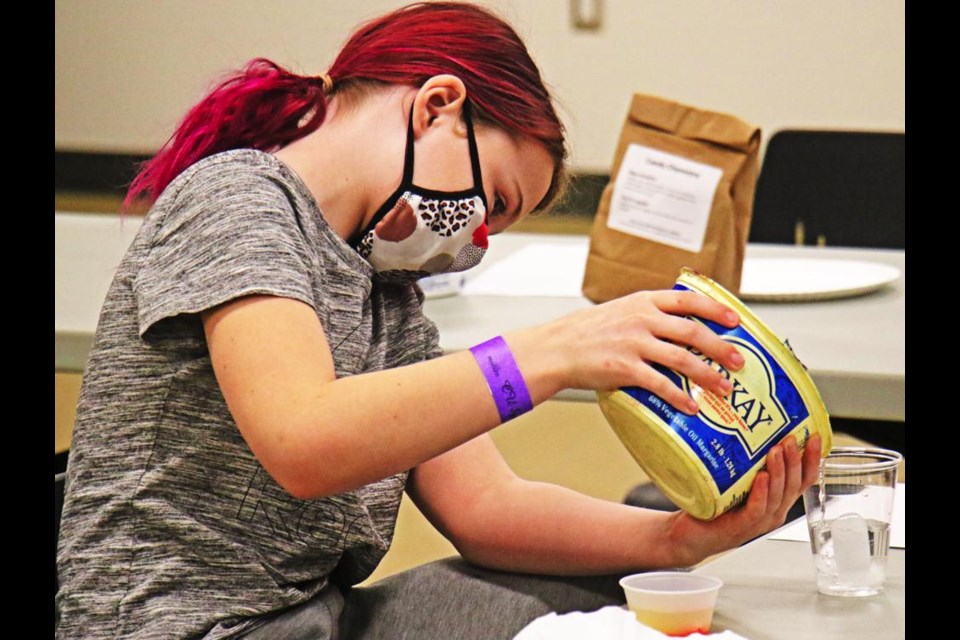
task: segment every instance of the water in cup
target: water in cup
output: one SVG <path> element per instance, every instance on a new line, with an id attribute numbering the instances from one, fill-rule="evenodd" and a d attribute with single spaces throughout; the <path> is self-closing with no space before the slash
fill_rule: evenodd
<path id="1" fill-rule="evenodd" d="M 818 591 L 825 594 L 859 596 L 872 595 L 881 592 L 885 579 L 885 569 L 888 544 L 889 524 L 880 521 L 864 519 L 857 514 L 845 514 L 836 519 L 817 522 L 810 526 L 811 542 L 816 563 Z"/>

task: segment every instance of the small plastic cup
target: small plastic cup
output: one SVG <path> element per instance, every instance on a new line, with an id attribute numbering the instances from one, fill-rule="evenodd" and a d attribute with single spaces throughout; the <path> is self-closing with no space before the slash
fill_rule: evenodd
<path id="1" fill-rule="evenodd" d="M 624 590 L 628 607 L 635 615 L 638 621 L 669 636 L 679 637 L 698 632 L 704 634 L 709 632 L 722 580 L 712 576 L 674 571 L 663 571 L 635 574 L 622 578 L 619 583 Z"/>

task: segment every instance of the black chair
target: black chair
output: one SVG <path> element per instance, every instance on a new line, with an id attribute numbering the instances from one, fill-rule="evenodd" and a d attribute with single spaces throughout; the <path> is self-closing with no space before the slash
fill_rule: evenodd
<path id="1" fill-rule="evenodd" d="M 756 243 L 799 244 L 872 248 L 905 249 L 905 133 L 856 131 L 782 130 L 772 136 L 767 146 L 758 180 L 749 240 Z M 885 421 L 832 418 L 833 429 L 905 454 L 905 431 L 902 425 Z"/>
<path id="2" fill-rule="evenodd" d="M 757 183 L 749 241 L 756 243 L 795 244 L 905 249 L 905 134 L 860 131 L 783 130 L 774 134 L 768 142 Z"/>
<path id="3" fill-rule="evenodd" d="M 652 483 L 644 483 L 636 486 L 629 492 L 624 500 L 625 504 L 633 506 L 653 509 L 663 511 L 677 511 L 678 507 Z M 786 521 L 789 522 L 804 516 L 805 512 L 802 497 L 793 504 L 787 514 Z"/>

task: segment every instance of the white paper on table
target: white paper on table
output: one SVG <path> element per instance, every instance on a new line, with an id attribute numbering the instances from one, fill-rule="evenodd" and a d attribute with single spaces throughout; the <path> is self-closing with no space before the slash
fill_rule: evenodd
<path id="1" fill-rule="evenodd" d="M 693 252 L 701 251 L 716 189 L 723 172 L 719 168 L 638 144 L 631 144 L 627 149 L 616 178 L 608 218 L 608 227 L 622 232 Z"/>
<path id="2" fill-rule="evenodd" d="M 890 534 L 890 546 L 896 548 L 905 548 L 905 483 L 898 483 L 896 487 Z M 809 542 L 809 533 L 805 517 L 800 519 L 769 536 L 769 539 Z"/>
<path id="3" fill-rule="evenodd" d="M 518 633 L 513 640 L 582 640 L 586 638 L 594 638 L 606 640 L 668 640 L 669 636 L 638 622 L 634 614 L 624 607 L 608 606 L 592 612 L 573 612 L 565 614 L 551 613 L 536 619 Z M 691 639 L 708 638 L 715 640 L 747 640 L 742 636 L 728 630 L 721 632 L 707 635 L 696 633 L 686 636 Z"/>
<path id="4" fill-rule="evenodd" d="M 572 297 L 582 297 L 581 291 L 588 251 L 588 245 L 557 243 L 531 243 L 492 265 L 474 277 L 469 277 L 460 294 L 469 295 Z"/>

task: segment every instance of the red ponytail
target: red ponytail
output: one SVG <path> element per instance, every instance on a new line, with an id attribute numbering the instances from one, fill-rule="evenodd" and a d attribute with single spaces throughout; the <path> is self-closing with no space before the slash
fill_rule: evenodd
<path id="1" fill-rule="evenodd" d="M 426 2 L 410 5 L 362 25 L 348 41 L 328 71 L 334 85 L 333 94 L 350 85 L 361 86 L 365 83 L 401 84 L 419 87 L 432 75 L 451 74 L 460 77 L 475 108 L 475 119 L 489 122 L 513 134 L 532 138 L 545 145 L 555 162 L 554 179 L 544 203 L 551 201 L 560 187 L 566 155 L 564 133 L 538 69 L 515 30 L 487 9 L 459 2 Z M 201 159 L 224 150 L 246 147 L 267 150 L 285 145 L 319 128 L 326 113 L 327 100 L 321 79 L 295 75 L 265 59 L 252 60 L 241 73 L 224 81 L 189 112 L 160 152 L 144 165 L 127 192 L 125 207 L 144 195 L 152 202 L 181 171 Z"/>
<path id="2" fill-rule="evenodd" d="M 202 158 L 227 150 L 245 147 L 266 150 L 284 145 L 316 129 L 323 120 L 326 104 L 321 80 L 290 73 L 269 60 L 260 58 L 250 61 L 240 73 L 225 80 L 211 91 L 202 101 L 191 109 L 162 149 L 150 160 L 144 164 L 128 190 L 123 207 L 128 207 L 141 196 L 153 201 L 180 172 Z M 302 119 L 309 114 L 310 118 L 299 127 Z"/>

